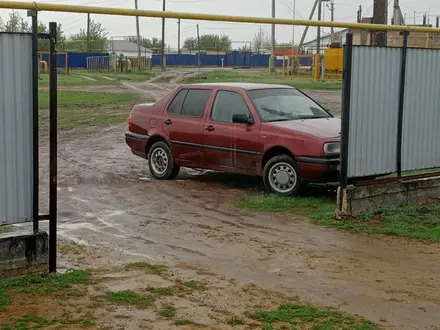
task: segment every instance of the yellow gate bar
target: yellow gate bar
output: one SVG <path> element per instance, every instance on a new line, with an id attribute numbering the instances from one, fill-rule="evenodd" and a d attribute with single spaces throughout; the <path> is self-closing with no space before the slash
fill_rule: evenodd
<path id="1" fill-rule="evenodd" d="M 287 25 L 314 26 L 343 28 L 362 29 L 376 31 L 404 31 L 415 32 L 440 33 L 440 28 L 434 28 L 410 26 L 388 25 L 360 23 L 337 22 L 323 21 L 299 20 L 276 18 L 252 17 L 223 15 L 161 11 L 141 10 L 118 8 L 110 8 L 86 6 L 57 4 L 30 2 L 6 1 L 0 0 L 0 8 L 9 9 L 16 9 L 46 11 L 84 13 L 110 15 L 133 16 L 145 17 L 166 18 L 212 21 L 248 23 L 273 24 Z"/>

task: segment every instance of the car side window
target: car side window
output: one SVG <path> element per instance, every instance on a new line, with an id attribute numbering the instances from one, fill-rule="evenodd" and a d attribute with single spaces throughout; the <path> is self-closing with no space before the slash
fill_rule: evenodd
<path id="1" fill-rule="evenodd" d="M 201 118 L 204 115 L 206 107 L 212 92 L 212 90 L 200 89 L 190 89 L 187 94 L 183 104 L 181 114 L 185 116 Z"/>
<path id="2" fill-rule="evenodd" d="M 213 107 L 211 115 L 211 119 L 215 121 L 226 122 L 233 122 L 232 118 L 234 114 L 244 114 L 250 117 L 250 112 L 248 107 L 243 97 L 239 94 L 235 92 L 227 91 L 219 91 L 216 96 Z"/>
<path id="3" fill-rule="evenodd" d="M 183 103 L 188 92 L 188 89 L 182 89 L 174 98 L 170 104 L 168 108 L 168 113 L 171 114 L 180 114 L 181 112 Z"/>

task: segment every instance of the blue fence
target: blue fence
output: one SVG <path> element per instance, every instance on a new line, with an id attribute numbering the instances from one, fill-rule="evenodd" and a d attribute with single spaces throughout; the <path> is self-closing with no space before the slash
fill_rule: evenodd
<path id="1" fill-rule="evenodd" d="M 269 55 L 262 55 L 252 54 L 249 52 L 238 52 L 234 51 L 226 54 L 202 55 L 200 57 L 201 65 L 206 67 L 213 66 L 219 67 L 223 64 L 226 67 L 269 67 Z M 198 66 L 198 58 L 197 54 L 166 54 L 167 66 L 181 66 L 183 67 Z M 87 68 L 87 57 L 109 56 L 109 53 L 68 53 L 68 65 L 70 69 Z M 57 54 L 57 67 L 65 67 L 66 56 L 63 54 Z M 152 60 L 152 66 L 161 66 L 161 55 L 153 55 Z M 306 66 L 311 66 L 313 62 L 313 58 L 304 58 L 300 58 L 300 64 Z M 42 54 L 42 59 L 49 63 L 49 54 Z M 282 60 L 276 60 L 276 66 L 282 66 Z"/>
<path id="2" fill-rule="evenodd" d="M 68 67 L 72 69 L 87 68 L 87 57 L 109 56 L 109 53 L 68 53 Z M 57 54 L 57 67 L 65 67 L 66 65 L 66 58 L 65 54 Z M 42 54 L 41 58 L 49 64 L 50 60 L 49 59 L 49 54 L 43 53 L 45 54 Z"/>

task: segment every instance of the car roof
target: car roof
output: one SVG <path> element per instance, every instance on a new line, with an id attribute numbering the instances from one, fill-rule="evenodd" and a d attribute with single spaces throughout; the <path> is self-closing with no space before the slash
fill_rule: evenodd
<path id="1" fill-rule="evenodd" d="M 281 88 L 286 89 L 291 89 L 295 88 L 290 86 L 284 85 L 271 84 L 253 83 L 231 82 L 225 82 L 223 83 L 202 83 L 186 85 L 186 86 L 197 87 L 209 86 L 214 87 L 221 87 L 240 88 L 246 90 L 268 89 L 277 89 Z"/>

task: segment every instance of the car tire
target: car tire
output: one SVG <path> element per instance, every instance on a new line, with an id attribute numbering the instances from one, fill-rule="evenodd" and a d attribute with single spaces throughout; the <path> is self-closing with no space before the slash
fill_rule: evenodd
<path id="1" fill-rule="evenodd" d="M 180 166 L 176 165 L 172 152 L 169 146 L 164 142 L 160 141 L 155 143 L 154 143 L 149 152 L 148 157 L 148 163 L 150 172 L 156 179 L 163 180 L 171 180 L 175 178 L 178 174 L 180 170 Z"/>
<path id="2" fill-rule="evenodd" d="M 280 155 L 272 158 L 265 165 L 263 171 L 263 181 L 267 190 L 273 193 L 284 196 L 295 196 L 303 189 L 305 184 L 303 180 L 300 176 L 299 169 L 292 157 L 287 155 Z"/>

